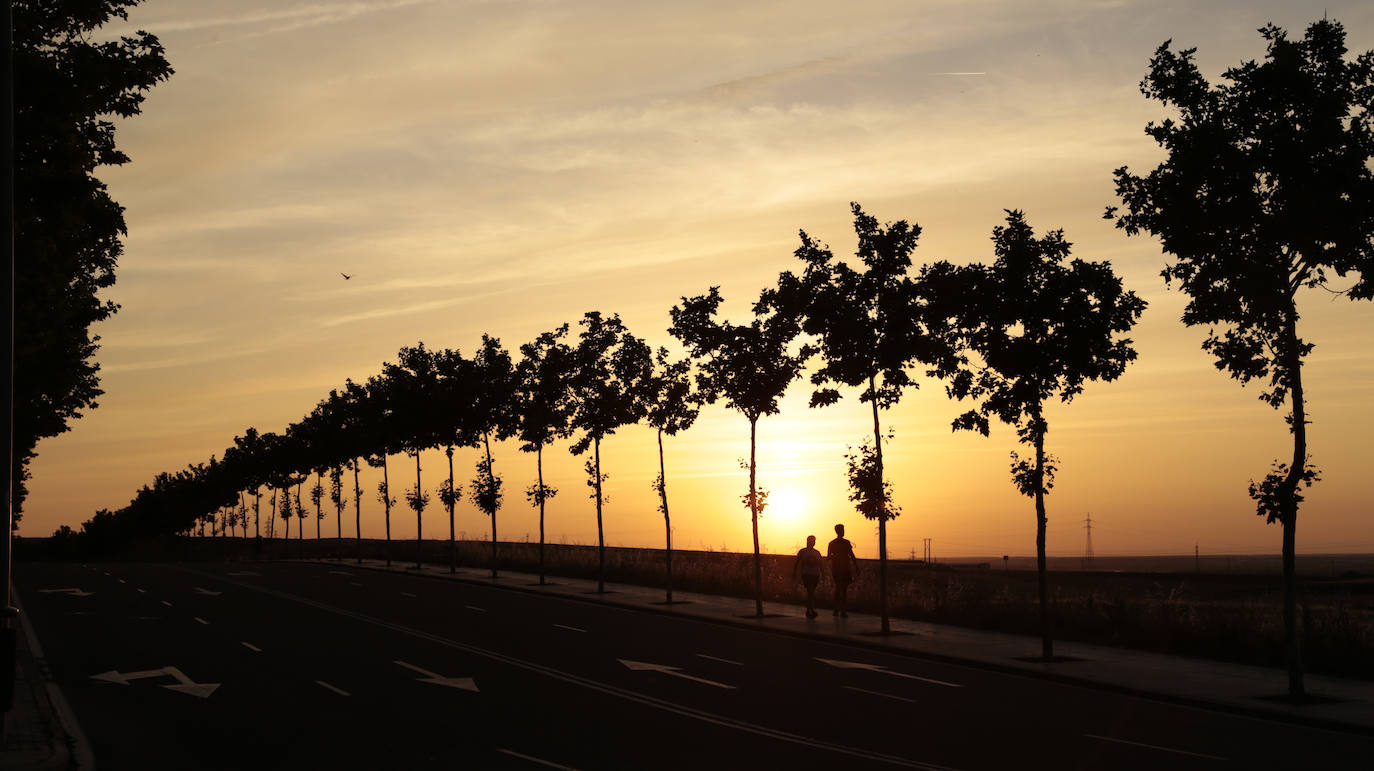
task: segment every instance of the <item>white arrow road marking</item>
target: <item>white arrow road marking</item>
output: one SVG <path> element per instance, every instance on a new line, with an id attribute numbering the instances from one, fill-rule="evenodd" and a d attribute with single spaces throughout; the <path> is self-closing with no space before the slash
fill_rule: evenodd
<path id="1" fill-rule="evenodd" d="M 315 682 L 326 689 L 344 697 L 350 696 L 351 694 L 330 684 L 320 680 L 316 680 Z"/>
<path id="2" fill-rule="evenodd" d="M 846 685 L 842 688 L 869 694 L 910 703 L 916 703 L 913 699 L 906 698 L 901 696 L 894 695 Z"/>
<path id="3" fill-rule="evenodd" d="M 723 689 L 734 689 L 734 686 L 704 679 L 681 672 L 679 667 L 648 663 L 622 659 L 617 660 L 632 671 L 656 671 L 676 677 L 714 686 Z"/>
<path id="4" fill-rule="evenodd" d="M 39 593 L 51 593 L 68 594 L 75 597 L 84 597 L 93 595 L 95 592 L 88 592 L 84 591 L 79 588 L 54 588 L 50 589 L 40 589 Z"/>
<path id="5" fill-rule="evenodd" d="M 209 625 L 209 622 L 199 617 L 194 617 L 195 621 L 202 625 Z"/>
<path id="6" fill-rule="evenodd" d="M 582 633 L 586 633 L 587 630 L 581 628 L 560 624 L 552 624 L 556 628 L 560 628 L 565 630 L 577 632 Z"/>
<path id="7" fill-rule="evenodd" d="M 817 657 L 816 660 L 841 669 L 863 669 L 904 678 L 916 680 L 949 687 L 964 687 L 959 684 L 889 670 L 884 666 L 857 662 L 827 659 Z"/>
<path id="8" fill-rule="evenodd" d="M 562 771 L 576 771 L 576 769 L 510 750 L 501 748 L 497 748 L 498 752 L 549 768 L 558 769 Z"/>
<path id="9" fill-rule="evenodd" d="M 1223 761 L 1227 759 L 1217 756 L 1193 752 L 1144 743 L 1090 734 L 1085 734 L 1084 737 L 1110 742 L 1118 743 L 1133 746 L 1158 750 L 1166 752 L 1191 756 L 1211 760 Z"/>
<path id="10" fill-rule="evenodd" d="M 223 593 L 219 591 L 213 591 L 205 589 L 200 587 L 196 587 L 194 591 L 198 594 L 210 596 L 218 596 Z"/>
<path id="11" fill-rule="evenodd" d="M 178 681 L 178 685 L 165 685 L 164 688 L 203 699 L 207 698 L 219 687 L 219 683 L 197 683 L 188 677 L 173 665 L 157 669 L 126 673 L 121 673 L 116 670 L 91 676 L 92 679 L 121 684 L 127 686 L 131 680 L 155 677 L 168 676 L 174 677 Z"/>
<path id="12" fill-rule="evenodd" d="M 261 649 L 254 645 L 250 643 L 246 642 L 240 642 L 243 646 L 254 652 L 261 652 Z"/>
<path id="13" fill-rule="evenodd" d="M 699 653 L 695 656 L 705 659 L 737 666 L 743 666 L 742 662 L 735 661 Z"/>
<path id="14" fill-rule="evenodd" d="M 260 576 L 261 574 L 256 572 L 248 571 L 242 571 L 238 572 L 230 572 L 225 575 L 232 576 Z"/>
<path id="15" fill-rule="evenodd" d="M 400 660 L 394 660 L 394 663 L 423 675 L 418 681 L 478 692 L 479 690 L 472 678 L 445 677 Z"/>

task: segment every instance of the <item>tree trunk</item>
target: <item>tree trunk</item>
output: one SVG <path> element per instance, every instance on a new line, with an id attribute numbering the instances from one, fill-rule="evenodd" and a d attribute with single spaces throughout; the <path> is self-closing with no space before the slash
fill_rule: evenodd
<path id="1" fill-rule="evenodd" d="M 1297 489 L 1304 477 L 1307 454 L 1305 401 L 1301 375 L 1301 358 L 1296 330 L 1297 310 L 1290 305 L 1285 330 L 1288 364 L 1291 374 L 1290 400 L 1292 404 L 1291 425 L 1294 440 L 1293 455 L 1288 475 L 1283 482 L 1280 495 L 1282 536 L 1282 556 L 1283 616 L 1289 697 L 1301 700 L 1305 695 L 1305 689 L 1298 624 L 1297 591 L 1295 560 L 1296 520 L 1298 512 Z"/>
<path id="2" fill-rule="evenodd" d="M 280 503 L 277 513 L 279 517 L 282 509 L 290 507 L 290 502 L 289 493 L 283 492 L 281 496 Z M 284 518 L 284 539 L 288 541 L 287 549 L 289 547 L 289 526 L 291 517 L 289 512 L 288 516 Z"/>
<path id="3" fill-rule="evenodd" d="M 304 511 L 300 495 L 303 481 L 297 483 L 296 497 L 295 495 L 296 505 L 295 512 L 300 520 L 298 530 L 298 541 L 303 541 L 304 525 Z"/>
<path id="4" fill-rule="evenodd" d="M 1046 661 L 1053 661 L 1053 644 L 1047 579 L 1046 544 L 1047 520 L 1044 499 L 1044 444 L 1043 433 L 1037 432 L 1035 439 L 1036 462 L 1035 473 L 1035 499 L 1037 522 L 1036 546 L 1037 550 L 1037 564 L 1040 622 L 1042 638 L 1042 658 Z M 1034 418 L 1039 419 L 1038 413 Z"/>
<path id="5" fill-rule="evenodd" d="M 386 453 L 384 452 L 381 457 L 384 478 L 383 483 L 384 492 L 382 496 L 384 505 L 385 523 L 385 560 L 387 568 L 391 566 L 391 541 L 390 518 L 391 499 L 390 492 Z"/>
<path id="6" fill-rule="evenodd" d="M 255 538 L 261 538 L 260 527 L 260 510 L 261 488 L 255 486 L 254 495 L 255 497 L 254 510 Z"/>
<path id="7" fill-rule="evenodd" d="M 355 536 L 357 543 L 357 554 L 356 559 L 358 564 L 361 564 L 362 560 L 361 517 L 360 511 L 361 503 L 361 492 L 359 484 L 359 460 L 356 456 L 352 462 L 352 468 L 355 486 Z"/>
<path id="8" fill-rule="evenodd" d="M 269 521 L 269 530 L 268 539 L 275 539 L 275 524 L 278 514 L 278 497 L 279 491 L 274 489 L 271 502 L 271 517 Z"/>
<path id="9" fill-rule="evenodd" d="M 545 491 L 542 474 L 542 449 L 543 445 L 541 442 L 536 449 L 538 486 L 539 494 L 539 585 L 545 585 L 545 562 Z"/>
<path id="10" fill-rule="evenodd" d="M 603 495 L 599 448 L 599 438 L 595 438 L 594 443 L 595 472 L 594 485 L 596 500 L 596 504 L 598 535 L 598 593 L 605 593 L 605 554 L 603 520 Z"/>
<path id="11" fill-rule="evenodd" d="M 869 380 L 874 430 L 876 470 L 878 479 L 879 509 L 879 589 L 881 623 L 880 634 L 885 635 L 890 634 L 889 610 L 888 603 L 886 525 L 888 514 L 886 506 L 886 491 L 883 485 L 883 467 L 882 446 L 875 378 L 871 376 Z"/>
<path id="12" fill-rule="evenodd" d="M 764 616 L 762 601 L 762 567 L 758 527 L 758 514 L 756 484 L 756 417 L 750 417 L 750 502 L 754 553 L 756 609 L 756 616 L 760 618 Z"/>
<path id="13" fill-rule="evenodd" d="M 491 560 L 491 577 L 495 580 L 498 576 L 497 560 L 498 558 L 496 506 L 493 506 L 493 510 L 490 512 L 492 541 Z M 490 448 L 488 432 L 483 432 L 483 439 L 487 473 L 489 486 L 494 485 L 494 471 Z"/>
<path id="14" fill-rule="evenodd" d="M 662 436 L 662 429 L 658 429 L 657 434 L 660 465 L 659 490 L 665 523 L 666 591 L 666 604 L 672 604 L 672 551 L 671 530 L 668 501 L 666 493 L 666 471 L 664 459 Z"/>
<path id="15" fill-rule="evenodd" d="M 315 500 L 316 508 L 317 534 L 317 540 L 321 539 L 322 502 L 323 495 L 322 492 L 322 471 L 317 470 L 317 486 L 321 491 L 321 495 Z M 314 493 L 312 490 L 312 497 L 314 497 Z"/>
<path id="16" fill-rule="evenodd" d="M 453 497 L 449 497 L 448 508 L 450 531 L 450 573 L 456 573 L 456 545 Z M 454 476 L 453 467 L 453 447 L 450 445 L 445 448 L 448 461 L 450 496 L 453 495 Z"/>
<path id="17" fill-rule="evenodd" d="M 418 450 L 415 454 L 416 470 L 416 488 L 417 504 L 416 508 L 417 526 L 417 537 L 416 568 L 418 571 L 421 567 L 422 555 L 422 511 L 418 504 L 419 502 L 418 498 L 421 494 L 421 475 L 420 454 Z"/>

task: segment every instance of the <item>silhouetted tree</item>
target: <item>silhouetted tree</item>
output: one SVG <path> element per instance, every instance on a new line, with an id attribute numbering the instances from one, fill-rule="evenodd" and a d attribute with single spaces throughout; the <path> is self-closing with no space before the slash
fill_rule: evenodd
<path id="1" fill-rule="evenodd" d="M 534 340 L 520 347 L 522 358 L 516 368 L 516 412 L 522 451 L 536 453 L 537 482 L 526 490 L 526 494 L 531 503 L 539 508 L 539 584 L 545 584 L 545 505 L 558 492 L 555 487 L 545 484 L 542 471 L 542 449 L 557 438 L 566 438 L 570 433 L 569 422 L 572 414 L 571 381 L 573 370 L 573 350 L 564 342 L 569 326 L 565 324 L 552 331 L 543 333 Z"/>
<path id="2" fill-rule="evenodd" d="M 590 448 L 594 458 L 584 464 L 588 483 L 596 505 L 598 532 L 598 592 L 604 592 L 605 547 L 604 542 L 603 509 L 606 498 L 603 485 L 608 476 L 601 471 L 601 441 L 622 426 L 634 424 L 644 416 L 644 404 L 635 396 L 651 372 L 652 360 L 649 347 L 628 331 L 617 314 L 605 319 L 599 312 L 587 312 L 580 322 L 579 342 L 573 353 L 572 375 L 570 380 L 573 407 L 570 428 L 582 435 L 569 447 L 572 454 L 580 456 Z"/>
<path id="3" fill-rule="evenodd" d="M 100 165 L 123 165 L 131 159 L 116 147 L 114 115 L 125 119 L 139 114 L 146 91 L 173 74 L 157 36 L 141 31 L 109 41 L 98 30 L 113 18 L 123 19 L 136 0 L 91 0 L 77 4 L 16 0 L 9 9 L 13 25 L 9 49 L 13 87 L 13 299 L 12 470 L 12 527 L 17 527 L 29 477 L 28 467 L 40 439 L 59 435 L 101 396 L 96 355 L 99 337 L 90 334 L 90 326 L 116 313 L 118 305 L 97 295 L 112 284 L 126 229 L 122 208 L 92 172 Z"/>
<path id="4" fill-rule="evenodd" d="M 468 425 L 473 434 L 481 437 L 484 455 L 477 465 L 478 478 L 473 481 L 471 497 L 477 507 L 490 517 L 492 528 L 492 546 L 491 569 L 493 578 L 497 577 L 498 548 L 496 514 L 502 502 L 501 480 L 494 472 L 489 440 L 495 435 L 498 440 L 512 437 L 518 429 L 518 422 L 515 416 L 515 374 L 510 355 L 501 345 L 499 339 L 483 334 L 481 346 L 472 360 L 472 389 Z"/>
<path id="5" fill-rule="evenodd" d="M 455 518 L 455 506 L 461 498 L 462 486 L 455 484 L 453 461 L 455 447 L 475 447 L 479 442 L 479 436 L 471 424 L 474 417 L 472 395 L 480 390 L 475 380 L 474 364 L 455 350 L 446 349 L 435 353 L 434 364 L 438 378 L 436 392 L 432 400 L 432 408 L 437 417 L 437 431 L 440 442 L 444 447 L 448 468 L 448 478 L 441 483 L 438 493 L 440 501 L 448 511 L 450 536 L 449 541 L 450 573 L 456 572 L 457 560 Z"/>
<path id="6" fill-rule="evenodd" d="M 416 470 L 416 484 L 404 494 L 407 502 L 417 516 L 416 569 L 420 569 L 423 550 L 422 515 L 430 499 L 421 483 L 421 452 L 439 443 L 442 435 L 440 423 L 432 418 L 432 401 L 437 394 L 439 377 L 435 364 L 435 355 L 420 343 L 414 347 L 404 347 L 399 351 L 397 364 L 384 364 L 383 377 L 387 380 L 393 411 L 396 435 L 400 449 L 414 458 Z"/>
<path id="7" fill-rule="evenodd" d="M 656 352 L 655 365 L 651 376 L 645 379 L 641 396 L 646 414 L 646 421 L 656 429 L 660 470 L 652 485 L 659 498 L 659 511 L 663 514 L 665 527 L 666 603 L 672 604 L 672 532 L 667 491 L 663 443 L 664 434 L 672 436 L 691 427 L 700 412 L 699 399 L 691 387 L 691 363 L 689 358 L 671 362 L 667 348 L 660 347 Z"/>
<path id="8" fill-rule="evenodd" d="M 386 566 L 391 566 L 391 538 L 390 513 L 397 500 L 390 492 L 387 456 L 399 448 L 402 440 L 398 432 L 395 398 L 390 380 L 379 375 L 367 379 L 365 410 L 359 417 L 366 427 L 369 449 L 365 459 L 370 466 L 383 469 L 383 480 L 377 485 L 377 497 L 384 507 L 386 548 L 385 553 Z"/>
<path id="9" fill-rule="evenodd" d="M 758 531 L 758 517 L 766 501 L 757 484 L 756 443 L 756 423 L 761 417 L 779 412 L 778 402 L 790 383 L 798 378 L 809 351 L 792 352 L 789 347 L 800 332 L 796 319 L 787 314 L 769 313 L 762 303 L 755 305 L 755 319 L 748 326 L 717 321 L 715 317 L 722 300 L 717 287 L 711 287 L 707 294 L 691 298 L 683 297 L 683 304 L 670 309 L 672 324 L 668 331 L 685 345 L 698 363 L 697 385 L 703 398 L 708 404 L 724 398 L 727 407 L 738 411 L 746 417 L 750 426 L 749 493 L 743 498 L 751 512 L 754 552 L 756 614 L 762 618 L 762 567 Z"/>
<path id="10" fill-rule="evenodd" d="M 825 363 L 810 376 L 816 388 L 810 399 L 811 408 L 836 404 L 842 396 L 835 386 L 863 387 L 859 399 L 872 407 L 873 443 L 865 442 L 849 460 L 852 499 L 865 518 L 878 520 L 881 634 L 889 634 L 886 522 L 897 515 L 884 474 L 883 441 L 879 412 L 898 404 L 904 389 L 920 387 L 907 371 L 910 366 L 921 365 L 931 377 L 951 377 L 959 364 L 954 341 L 943 316 L 929 312 L 919 287 L 907 274 L 922 229 L 903 220 L 883 226 L 856 203 L 851 203 L 858 243 L 856 255 L 864 270 L 836 261 L 828 247 L 801 231 L 801 244 L 794 254 L 807 265 L 801 276 L 782 273 L 776 290 L 764 291 L 762 305 L 801 319 L 803 331 L 816 337 Z"/>
<path id="11" fill-rule="evenodd" d="M 343 490 L 343 466 L 335 465 L 330 468 L 329 477 L 330 481 L 328 494 L 330 501 L 335 508 L 336 514 L 337 536 L 340 549 L 342 546 L 342 526 L 341 522 L 342 512 L 346 505 L 348 499 Z"/>
<path id="12" fill-rule="evenodd" d="M 990 415 L 1016 428 L 1019 441 L 1034 448 L 1034 459 L 1024 459 L 1012 452 L 1012 478 L 1019 492 L 1035 499 L 1037 564 L 1043 658 L 1054 658 L 1046 567 L 1045 537 L 1047 519 L 1044 498 L 1052 487 L 1057 460 L 1045 453 L 1045 436 L 1050 426 L 1044 415 L 1045 402 L 1057 398 L 1066 404 L 1082 391 L 1086 381 L 1114 381 L 1137 356 L 1130 339 L 1116 337 L 1132 328 L 1146 305 L 1132 292 L 1124 291 L 1109 262 L 1089 262 L 1077 258 L 1065 266 L 1071 247 L 1059 229 L 1037 239 L 1021 211 L 1008 211 L 1007 223 L 992 230 L 996 260 L 992 266 L 973 265 L 963 269 L 961 291 L 940 291 L 968 298 L 960 309 L 960 329 L 972 356 L 971 368 L 961 371 L 950 384 L 951 396 L 979 400 L 979 406 L 955 419 L 953 427 L 988 434 Z"/>
<path id="13" fill-rule="evenodd" d="M 1128 211 L 1116 223 L 1133 236 L 1145 230 L 1159 237 L 1165 250 L 1177 259 L 1161 272 L 1167 284 L 1176 280 L 1190 297 L 1182 318 L 1185 324 L 1210 326 L 1202 347 L 1216 358 L 1216 367 L 1244 383 L 1268 377 L 1270 388 L 1259 397 L 1276 409 L 1290 403 L 1286 421 L 1294 438 L 1291 461 L 1277 463 L 1263 481 L 1249 485 L 1259 515 L 1282 526 L 1284 633 L 1291 697 L 1304 696 L 1296 600 L 1295 535 L 1301 490 L 1319 479 L 1308 453 L 1302 363 L 1314 345 L 1299 338 L 1297 296 L 1301 288 L 1326 287 L 1329 275 L 1360 274 L 1353 285 L 1337 292 L 1355 300 L 1374 297 L 1374 173 L 1374 126 L 1370 108 L 1374 85 L 1374 50 L 1348 61 L 1343 26 L 1326 18 L 1309 26 L 1303 39 L 1295 42 L 1272 23 L 1259 30 L 1268 45 L 1264 63 L 1246 62 L 1223 73 L 1226 83 L 1214 87 L 1199 73 L 1192 48 L 1174 52 L 1167 41 L 1157 49 L 1141 86 L 1142 94 L 1177 110 L 1179 119 L 1147 124 L 1146 131 L 1169 155 L 1144 178 L 1116 169 L 1117 192 Z"/>

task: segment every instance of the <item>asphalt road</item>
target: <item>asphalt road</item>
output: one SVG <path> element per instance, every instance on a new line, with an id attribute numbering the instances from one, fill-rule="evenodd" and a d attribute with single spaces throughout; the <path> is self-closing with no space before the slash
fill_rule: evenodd
<path id="1" fill-rule="evenodd" d="M 15 583 L 54 673 L 103 769 L 381 769 L 458 768 L 695 769 L 1034 768 L 1083 769 L 1360 768 L 1374 756 L 1374 738 L 1194 708 L 1015 675 L 484 585 L 357 569 L 340 565 L 272 563 L 190 565 L 25 563 L 16 566 Z"/>

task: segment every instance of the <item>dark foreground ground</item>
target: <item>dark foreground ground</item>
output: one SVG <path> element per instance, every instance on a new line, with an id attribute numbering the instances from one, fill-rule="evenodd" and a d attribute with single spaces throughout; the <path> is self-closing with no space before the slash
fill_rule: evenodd
<path id="1" fill-rule="evenodd" d="M 101 768 L 631 768 L 1363 768 L 1374 755 L 1374 738 L 1214 712 L 1015 675 L 878 653 L 870 650 L 477 585 L 316 564 L 248 563 L 198 565 L 30 563 L 17 566 L 16 583 L 56 679 L 76 713 Z"/>

